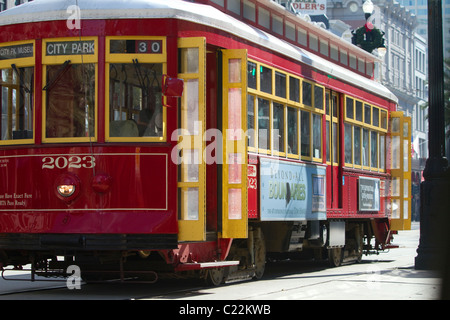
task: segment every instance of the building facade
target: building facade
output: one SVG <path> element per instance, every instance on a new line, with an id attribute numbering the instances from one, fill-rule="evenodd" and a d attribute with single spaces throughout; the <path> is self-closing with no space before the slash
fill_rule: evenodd
<path id="1" fill-rule="evenodd" d="M 372 0 L 375 6 L 373 14 L 369 17 L 369 21 L 377 28 L 384 32 L 385 44 L 387 48 L 387 52 L 380 65 L 378 79 L 399 98 L 399 108 L 408 116 L 412 117 L 412 195 L 413 199 L 412 206 L 412 216 L 414 220 L 419 220 L 419 188 L 426 159 L 428 155 L 428 128 L 426 102 L 428 98 L 427 73 L 428 69 L 427 60 L 427 46 L 426 39 L 422 34 L 424 29 L 418 29 L 421 20 L 410 10 L 396 1 L 392 0 Z M 338 0 L 336 1 L 327 1 L 327 14 L 329 19 L 342 20 L 354 30 L 364 25 L 366 21 L 362 8 L 362 1 L 350 0 Z"/>

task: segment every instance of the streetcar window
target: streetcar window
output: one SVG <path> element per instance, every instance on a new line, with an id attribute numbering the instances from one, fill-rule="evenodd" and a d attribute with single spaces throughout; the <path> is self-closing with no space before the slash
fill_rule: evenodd
<path id="1" fill-rule="evenodd" d="M 268 150 L 270 145 L 269 144 L 269 137 L 268 132 L 269 134 L 270 108 L 270 103 L 267 99 L 258 98 L 258 148 Z"/>
<path id="2" fill-rule="evenodd" d="M 96 85 L 95 76 L 95 64 L 90 63 L 84 64 L 72 64 L 67 60 L 64 64 L 56 65 L 48 65 L 46 68 L 46 75 L 47 83 L 44 88 L 46 92 L 46 109 L 45 126 L 47 138 L 57 138 L 94 137 L 95 133 L 95 89 Z"/>
<path id="3" fill-rule="evenodd" d="M 378 152 L 379 157 L 378 161 L 379 164 L 379 168 L 383 170 L 385 169 L 385 135 L 380 133 L 379 138 L 379 154 Z"/>
<path id="4" fill-rule="evenodd" d="M 110 85 L 109 95 L 110 121 L 110 137 L 135 137 L 152 136 L 161 137 L 163 133 L 162 101 L 161 92 L 162 64 L 158 64 L 140 63 L 136 61 L 132 63 L 118 63 L 109 65 Z M 188 91 L 191 86 L 186 85 Z"/>
<path id="5" fill-rule="evenodd" d="M 271 94 L 272 92 L 272 69 L 262 66 L 260 66 L 260 90 L 267 93 Z"/>
<path id="6" fill-rule="evenodd" d="M 302 110 L 301 113 L 301 155 L 305 157 L 309 157 L 311 156 L 310 151 L 310 113 Z"/>
<path id="7" fill-rule="evenodd" d="M 179 58 L 180 60 L 178 64 L 179 68 L 178 72 L 181 73 L 198 73 L 199 71 L 199 66 L 198 62 L 199 58 L 199 49 L 197 48 L 182 48 L 180 49 L 179 50 Z"/>
<path id="8" fill-rule="evenodd" d="M 355 118 L 354 117 L 354 107 L 353 103 L 354 103 L 353 99 L 352 99 L 348 97 L 346 99 L 346 118 L 351 119 Z"/>
<path id="9" fill-rule="evenodd" d="M 383 129 L 387 129 L 387 112 L 382 110 L 381 110 L 380 115 L 380 120 L 381 128 Z"/>
<path id="10" fill-rule="evenodd" d="M 379 160 L 377 159 L 378 153 L 378 135 L 376 131 L 371 131 L 370 135 L 371 135 L 370 143 L 371 155 L 371 167 L 373 168 L 377 168 L 378 164 L 377 161 Z"/>
<path id="11" fill-rule="evenodd" d="M 247 95 L 247 114 L 248 142 L 248 146 L 251 147 L 255 147 L 255 131 L 254 133 L 255 125 L 255 100 L 254 96 L 250 95 Z"/>
<path id="12" fill-rule="evenodd" d="M 297 155 L 298 153 L 298 113 L 297 109 L 289 107 L 287 109 L 288 135 L 287 134 L 288 141 L 288 153 Z"/>
<path id="13" fill-rule="evenodd" d="M 284 152 L 284 106 L 281 104 L 277 103 L 273 103 L 273 125 L 272 130 L 273 138 L 273 150 L 277 151 Z"/>
<path id="14" fill-rule="evenodd" d="M 312 115 L 313 119 L 313 153 L 314 151 L 313 157 L 317 159 L 321 159 L 322 149 L 322 115 L 313 113 Z"/>
<path id="15" fill-rule="evenodd" d="M 0 70 L 0 100 L 2 117 L 1 118 L 1 137 L 0 141 L 33 139 L 33 111 L 34 67 L 28 67 L 23 68 L 17 67 L 13 64 L 11 68 Z"/>
<path id="16" fill-rule="evenodd" d="M 331 138 L 330 133 L 330 122 L 328 119 L 326 122 L 326 161 L 329 162 L 331 161 L 330 148 L 330 142 Z"/>
<path id="17" fill-rule="evenodd" d="M 369 125 L 372 124 L 371 113 L 372 110 L 370 105 L 366 104 L 364 106 L 364 122 Z"/>
<path id="18" fill-rule="evenodd" d="M 296 102 L 300 102 L 300 80 L 296 78 L 292 77 L 290 77 L 289 80 L 289 99 Z"/>
<path id="19" fill-rule="evenodd" d="M 363 113 L 362 102 L 357 100 L 355 102 L 355 120 L 360 121 L 364 120 L 363 119 Z"/>
<path id="20" fill-rule="evenodd" d="M 275 73 L 275 92 L 276 96 L 284 98 L 286 98 L 286 75 L 282 73 L 276 72 Z"/>
<path id="21" fill-rule="evenodd" d="M 302 83 L 302 103 L 306 106 L 312 106 L 312 87 L 311 83 L 304 81 Z"/>
<path id="22" fill-rule="evenodd" d="M 257 87 L 257 83 L 256 70 L 257 67 L 256 64 L 252 62 L 248 62 L 247 67 L 247 75 L 248 87 L 254 89 L 258 88 Z"/>
<path id="23" fill-rule="evenodd" d="M 353 163 L 358 166 L 362 165 L 361 164 L 361 128 L 357 126 L 354 126 L 353 129 L 353 137 L 354 141 L 353 146 L 354 146 L 353 151 Z"/>
<path id="24" fill-rule="evenodd" d="M 324 88 L 316 85 L 315 87 L 314 85 L 314 107 L 318 109 L 323 110 L 324 102 Z"/>
<path id="25" fill-rule="evenodd" d="M 379 127 L 380 124 L 379 119 L 379 109 L 375 107 L 374 106 L 372 113 L 372 123 L 374 126 Z"/>
<path id="26" fill-rule="evenodd" d="M 349 124 L 345 123 L 344 126 L 344 130 L 345 150 L 345 163 L 351 164 L 352 162 L 352 126 Z"/>
<path id="27" fill-rule="evenodd" d="M 369 166 L 369 156 L 370 152 L 369 147 L 369 130 L 364 128 L 362 129 L 363 137 L 362 144 L 363 150 L 362 148 L 363 154 L 363 166 Z"/>
<path id="28" fill-rule="evenodd" d="M 336 163 L 340 162 L 339 161 L 338 156 L 338 139 L 339 141 L 338 134 L 338 124 L 337 122 L 333 122 L 332 125 L 332 151 L 333 157 L 332 161 Z"/>

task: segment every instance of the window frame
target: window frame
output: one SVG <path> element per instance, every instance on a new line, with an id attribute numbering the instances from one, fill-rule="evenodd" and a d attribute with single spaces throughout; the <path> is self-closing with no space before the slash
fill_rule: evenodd
<path id="1" fill-rule="evenodd" d="M 98 43 L 98 37 L 63 37 L 59 38 L 46 38 L 42 40 L 42 78 L 44 87 L 47 82 L 47 66 L 52 65 L 63 65 L 66 61 L 70 60 L 70 64 L 76 64 L 80 65 L 85 64 L 94 64 L 95 70 L 94 106 L 94 135 L 87 137 L 61 137 L 51 138 L 46 136 L 47 120 L 46 110 L 47 108 L 47 91 L 43 89 L 42 96 L 42 126 L 41 131 L 43 143 L 73 143 L 96 142 L 98 138 L 98 87 L 99 80 L 98 67 L 98 52 L 99 48 Z M 95 54 L 79 54 L 57 55 L 47 55 L 46 52 L 48 42 L 76 42 L 78 41 L 94 41 Z"/>
<path id="2" fill-rule="evenodd" d="M 166 37 L 145 36 L 107 36 L 105 39 L 105 115 L 104 119 L 105 123 L 105 142 L 167 142 L 167 109 L 165 101 L 165 97 L 161 94 L 161 98 L 163 121 L 163 125 L 162 136 L 120 137 L 110 137 L 110 88 L 110 64 L 132 64 L 134 59 L 137 59 L 140 64 L 157 63 L 162 64 L 162 75 L 167 74 L 167 41 Z M 162 48 L 161 53 L 111 53 L 110 51 L 111 45 L 110 40 L 145 40 L 147 41 L 158 40 L 162 41 Z"/>
<path id="3" fill-rule="evenodd" d="M 32 103 L 32 115 L 33 137 L 26 139 L 16 139 L 0 140 L 0 145 L 15 145 L 34 144 L 36 137 L 36 96 L 36 67 L 35 63 L 36 51 L 36 45 L 35 40 L 28 40 L 22 41 L 7 42 L 0 44 L 0 48 L 12 46 L 31 44 L 33 45 L 33 53 L 31 57 L 14 58 L 10 59 L 0 60 L 0 70 L 7 69 L 12 69 L 12 65 L 14 65 L 18 68 L 25 68 L 32 67 L 34 71 L 33 74 L 33 88 L 31 88 L 33 94 Z"/>

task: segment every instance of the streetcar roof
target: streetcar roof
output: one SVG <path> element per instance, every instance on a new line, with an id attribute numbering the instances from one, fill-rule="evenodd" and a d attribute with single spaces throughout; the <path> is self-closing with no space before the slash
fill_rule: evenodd
<path id="1" fill-rule="evenodd" d="M 121 0 L 35 0 L 7 10 L 0 13 L 0 26 L 23 23 L 60 20 L 66 20 L 73 15 L 74 11 L 67 9 L 71 6 L 77 5 L 80 9 L 82 19 L 143 19 L 170 18 L 184 20 L 209 26 L 225 31 L 311 66 L 329 75 L 353 84 L 398 103 L 398 98 L 383 85 L 327 60 L 306 50 L 296 46 L 230 16 L 211 6 L 193 3 L 180 0 Z"/>

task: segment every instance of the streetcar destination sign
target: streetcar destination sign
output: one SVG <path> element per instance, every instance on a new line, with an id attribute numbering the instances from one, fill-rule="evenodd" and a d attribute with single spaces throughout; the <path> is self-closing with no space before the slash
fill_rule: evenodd
<path id="1" fill-rule="evenodd" d="M 25 43 L 27 44 L 14 45 L 10 46 L 0 47 L 0 60 L 4 60 L 20 58 L 24 58 L 33 57 L 33 43 Z"/>
<path id="2" fill-rule="evenodd" d="M 46 42 L 46 52 L 47 56 L 71 55 L 86 54 L 90 55 L 95 53 L 95 44 L 94 40 L 90 40 L 86 41 L 75 41 L 53 42 Z"/>

